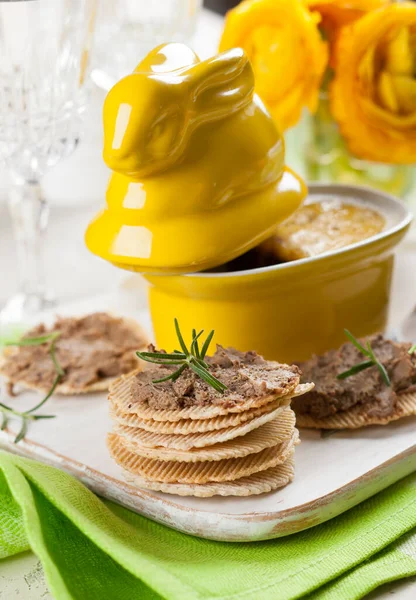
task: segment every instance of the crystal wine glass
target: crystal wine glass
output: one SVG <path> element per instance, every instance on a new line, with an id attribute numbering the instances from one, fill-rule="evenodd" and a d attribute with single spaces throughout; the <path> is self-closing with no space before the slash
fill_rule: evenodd
<path id="1" fill-rule="evenodd" d="M 42 244 L 48 220 L 48 205 L 42 193 L 40 182 L 44 173 L 73 151 L 79 142 L 82 125 L 82 117 L 87 101 L 86 84 L 98 0 L 20 0 L 16 2 L 0 2 L 0 156 L 9 177 L 9 203 L 17 247 L 19 279 L 19 292 L 9 300 L 0 314 L 0 325 L 23 321 L 28 317 L 51 306 L 53 299 L 45 284 L 43 269 Z"/>

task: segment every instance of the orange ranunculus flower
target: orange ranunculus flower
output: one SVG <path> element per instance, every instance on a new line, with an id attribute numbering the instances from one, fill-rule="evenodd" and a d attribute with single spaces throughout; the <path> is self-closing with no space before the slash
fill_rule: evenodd
<path id="1" fill-rule="evenodd" d="M 390 3 L 393 0 L 305 0 L 307 5 L 310 9 L 318 12 L 321 16 L 321 21 L 320 26 L 324 32 L 330 44 L 330 64 L 334 67 L 333 49 L 342 27 L 350 24 L 370 11 L 375 10 Z"/>
<path id="2" fill-rule="evenodd" d="M 312 111 L 316 109 L 320 82 L 327 64 L 327 45 L 321 38 L 317 25 L 319 21 L 319 14 L 309 11 L 302 0 L 245 0 L 227 14 L 219 50 L 224 50 L 237 46 L 243 47 L 250 59 L 255 73 L 256 89 L 283 131 L 294 124 L 299 120 L 304 105 Z"/>
<path id="3" fill-rule="evenodd" d="M 331 110 L 352 153 L 361 158 L 385 163 L 411 163 L 416 161 L 416 4 L 404 2 L 390 5 L 369 13 L 342 31 L 337 44 L 335 76 L 330 88 Z"/>
<path id="4" fill-rule="evenodd" d="M 351 23 L 370 11 L 375 10 L 390 3 L 392 0 L 305 0 L 308 7 L 321 13 L 323 28 L 330 33 L 339 29 L 339 28 Z"/>

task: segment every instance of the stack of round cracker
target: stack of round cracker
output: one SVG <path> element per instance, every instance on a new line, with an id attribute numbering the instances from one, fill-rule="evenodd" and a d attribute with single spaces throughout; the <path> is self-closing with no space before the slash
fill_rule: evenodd
<path id="1" fill-rule="evenodd" d="M 108 446 L 111 455 L 122 468 L 128 481 L 139 487 L 185 496 L 209 497 L 214 495 L 229 496 L 246 496 L 268 492 L 288 484 L 294 476 L 293 455 L 295 446 L 299 441 L 298 432 L 295 426 L 295 416 L 290 407 L 291 398 L 309 391 L 314 384 L 298 385 L 289 393 L 284 396 L 273 395 L 248 399 L 237 406 L 227 407 L 226 394 L 222 405 L 194 406 L 173 410 L 156 409 L 132 402 L 131 387 L 135 374 L 120 377 L 111 387 L 109 396 L 111 415 L 114 421 L 114 431 L 108 435 Z"/>

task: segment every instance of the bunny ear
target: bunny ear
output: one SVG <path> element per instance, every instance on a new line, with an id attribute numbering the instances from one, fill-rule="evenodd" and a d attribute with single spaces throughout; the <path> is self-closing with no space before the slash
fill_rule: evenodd
<path id="1" fill-rule="evenodd" d="M 187 72 L 191 89 L 191 99 L 197 111 L 201 111 L 202 115 L 209 113 L 214 117 L 220 118 L 241 109 L 252 100 L 254 89 L 254 75 L 250 62 L 242 49 L 235 48 L 192 66 Z"/>
<path id="2" fill-rule="evenodd" d="M 199 59 L 194 51 L 184 44 L 180 43 L 169 43 L 160 45 L 151 51 L 139 64 L 136 68 L 134 72 L 148 72 L 161 73 L 173 71 L 199 63 Z"/>

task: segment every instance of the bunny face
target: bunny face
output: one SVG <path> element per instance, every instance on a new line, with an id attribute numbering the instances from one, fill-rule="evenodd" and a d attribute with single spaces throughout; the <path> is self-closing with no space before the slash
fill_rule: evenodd
<path id="1" fill-rule="evenodd" d="M 168 85 L 157 77 L 150 77 L 141 73 L 133 73 L 116 84 L 109 93 L 104 104 L 104 161 L 113 170 L 131 177 L 146 176 L 165 169 L 173 162 L 180 149 L 185 132 L 183 102 L 174 86 Z"/>
<path id="2" fill-rule="evenodd" d="M 201 62 L 188 49 L 185 53 L 181 44 L 169 44 L 153 50 L 137 68 L 135 72 L 119 81 L 108 93 L 104 106 L 104 160 L 111 169 L 135 179 L 162 172 L 181 160 L 194 131 L 199 125 L 226 118 L 250 103 L 253 97 L 254 79 L 249 61 L 241 49 L 235 49 Z M 177 59 L 188 61 L 185 65 Z"/>

